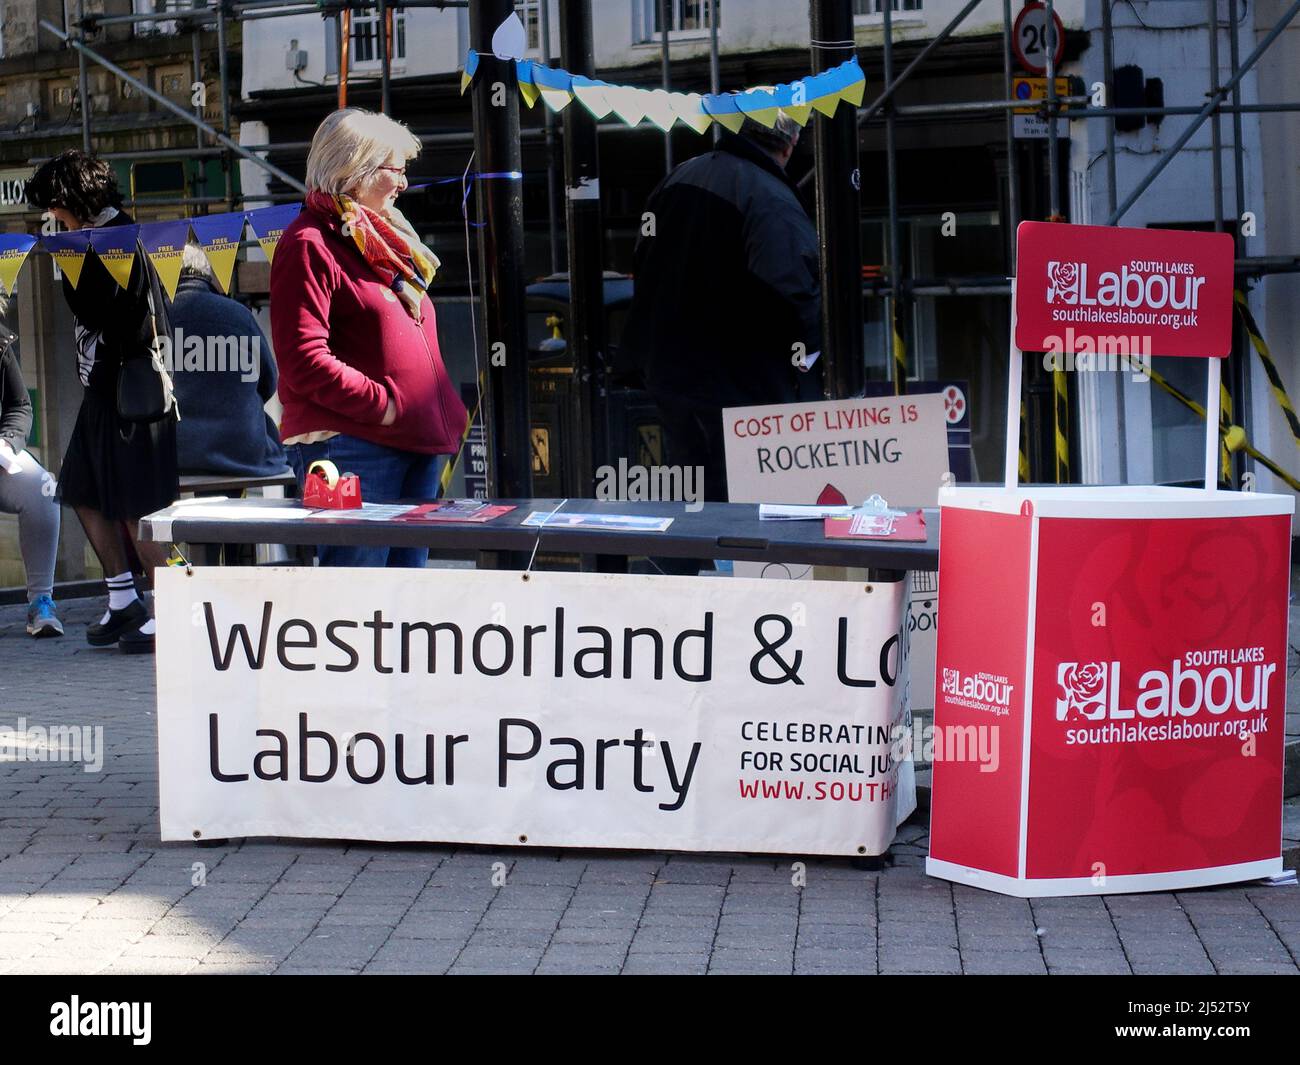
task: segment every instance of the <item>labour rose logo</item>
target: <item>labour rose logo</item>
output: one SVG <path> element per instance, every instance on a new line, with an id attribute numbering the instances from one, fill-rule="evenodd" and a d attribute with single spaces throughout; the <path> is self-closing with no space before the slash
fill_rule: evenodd
<path id="1" fill-rule="evenodd" d="M 1058 684 L 1063 695 L 1058 695 L 1056 710 L 1058 721 L 1083 720 L 1098 720 L 1104 716 L 1106 707 L 1106 667 L 1104 663 L 1059 663 L 1058 668 Z"/>
<path id="2" fill-rule="evenodd" d="M 957 694 L 959 685 L 959 674 L 958 670 L 944 667 L 943 670 L 943 684 L 942 689 L 945 694 Z"/>
<path id="3" fill-rule="evenodd" d="M 1049 261 L 1047 265 L 1048 284 L 1047 297 L 1048 303 L 1058 303 L 1074 304 L 1078 303 L 1079 270 L 1078 263 L 1072 262 Z"/>

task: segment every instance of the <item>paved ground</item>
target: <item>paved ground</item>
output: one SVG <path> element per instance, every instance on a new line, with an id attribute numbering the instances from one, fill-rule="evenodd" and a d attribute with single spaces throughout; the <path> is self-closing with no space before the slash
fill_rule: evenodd
<path id="1" fill-rule="evenodd" d="M 0 973 L 373 972 L 705 973 L 1296 973 L 1300 968 L 1300 887 L 1251 886 L 1156 895 L 1034 901 L 1016 900 L 927 878 L 922 871 L 926 840 L 923 818 L 903 828 L 892 869 L 865 873 L 839 861 L 807 861 L 805 886 L 796 887 L 792 859 L 401 846 L 364 846 L 298 841 L 253 841 L 212 849 L 158 842 L 153 662 L 87 647 L 81 630 L 97 611 L 86 602 L 67 608 L 68 638 L 37 643 L 24 636 L 22 608 L 0 606 L 0 727 L 103 724 L 106 753 L 102 771 L 88 774 L 76 764 L 12 761 L 0 765 Z M 1300 847 L 1300 800 L 1287 807 L 1288 848 Z M 1295 659 L 1292 688 L 1300 687 L 1299 658 Z"/>

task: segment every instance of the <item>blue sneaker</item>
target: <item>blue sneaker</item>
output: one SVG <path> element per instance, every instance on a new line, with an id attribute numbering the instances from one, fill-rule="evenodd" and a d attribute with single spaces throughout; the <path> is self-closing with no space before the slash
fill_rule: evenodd
<path id="1" fill-rule="evenodd" d="M 27 615 L 27 633 L 36 638 L 60 637 L 64 635 L 64 628 L 55 611 L 54 603 L 50 595 L 40 595 L 29 604 Z"/>

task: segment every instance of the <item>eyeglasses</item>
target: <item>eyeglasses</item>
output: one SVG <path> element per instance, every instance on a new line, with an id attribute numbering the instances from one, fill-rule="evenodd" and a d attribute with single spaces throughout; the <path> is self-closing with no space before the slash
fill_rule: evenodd
<path id="1" fill-rule="evenodd" d="M 406 177 L 406 166 L 378 166 L 375 170 L 382 171 L 389 171 L 400 177 Z"/>

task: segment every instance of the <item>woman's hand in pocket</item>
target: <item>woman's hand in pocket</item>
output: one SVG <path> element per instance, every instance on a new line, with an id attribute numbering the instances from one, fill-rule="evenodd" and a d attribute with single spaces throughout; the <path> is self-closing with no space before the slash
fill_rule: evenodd
<path id="1" fill-rule="evenodd" d="M 385 427 L 393 425 L 396 420 L 397 414 L 397 409 L 394 397 L 390 393 L 388 397 L 388 403 L 381 425 Z"/>

